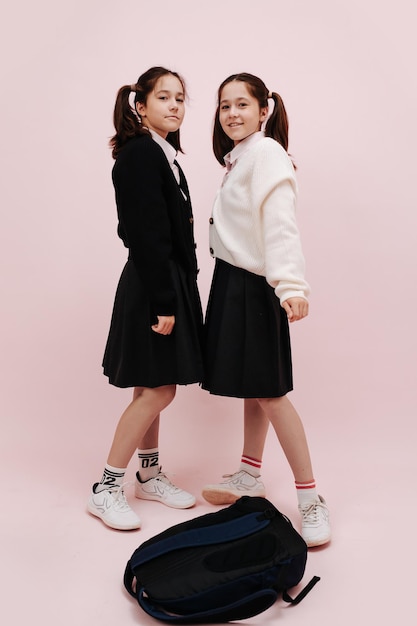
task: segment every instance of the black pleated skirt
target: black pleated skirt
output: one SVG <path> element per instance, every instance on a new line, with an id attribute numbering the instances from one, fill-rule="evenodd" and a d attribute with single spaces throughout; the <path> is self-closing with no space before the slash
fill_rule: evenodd
<path id="1" fill-rule="evenodd" d="M 217 259 L 208 303 L 205 326 L 205 374 L 202 387 L 216 395 L 245 398 L 269 398 L 282 396 L 293 389 L 291 352 L 289 326 L 286 313 L 275 293 L 264 277 L 256 275 Z"/>
<path id="2" fill-rule="evenodd" d="M 203 374 L 202 337 L 202 310 L 195 275 L 186 273 L 177 263 L 171 262 L 171 271 L 177 299 L 177 308 L 175 325 L 171 335 L 159 335 L 150 328 L 156 321 L 151 312 L 151 308 L 146 291 L 132 261 L 128 260 L 121 275 L 116 293 L 110 328 L 103 360 L 103 369 L 111 384 L 122 388 L 140 386 L 153 388 L 164 385 L 178 384 L 182 385 L 201 382 Z"/>

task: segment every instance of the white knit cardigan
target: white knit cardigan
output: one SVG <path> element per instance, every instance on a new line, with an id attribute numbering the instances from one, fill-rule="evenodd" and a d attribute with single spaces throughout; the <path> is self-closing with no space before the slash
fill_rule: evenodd
<path id="1" fill-rule="evenodd" d="M 284 148 L 276 140 L 264 136 L 264 132 L 258 132 L 238 144 L 230 154 L 232 166 L 215 198 L 210 225 L 210 252 L 212 256 L 253 273 L 264 276 L 282 302 L 292 297 L 308 298 L 310 288 L 304 277 L 305 263 L 295 216 L 297 187 L 293 165 Z M 240 155 L 234 162 L 235 150 Z"/>

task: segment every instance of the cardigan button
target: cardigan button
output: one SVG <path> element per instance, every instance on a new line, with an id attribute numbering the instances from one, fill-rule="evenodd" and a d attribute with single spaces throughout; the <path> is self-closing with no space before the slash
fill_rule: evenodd
<path id="1" fill-rule="evenodd" d="M 215 223 L 214 222 L 213 218 L 211 217 L 210 216 L 209 223 L 211 224 Z"/>
<path id="2" fill-rule="evenodd" d="M 213 256 L 214 252 L 214 251 L 212 247 L 210 247 L 210 254 L 212 254 Z"/>

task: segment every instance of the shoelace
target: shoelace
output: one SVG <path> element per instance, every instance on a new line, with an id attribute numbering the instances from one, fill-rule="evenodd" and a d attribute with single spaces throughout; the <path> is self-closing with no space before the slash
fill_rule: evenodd
<path id="1" fill-rule="evenodd" d="M 222 475 L 222 477 L 228 479 L 226 480 L 221 482 L 224 483 L 228 483 L 234 481 L 239 480 L 241 474 L 243 470 L 241 470 L 232 474 L 226 474 Z"/>
<path id="2" fill-rule="evenodd" d="M 315 524 L 319 523 L 319 507 L 322 507 L 322 504 L 319 502 L 313 502 L 300 508 L 300 510 L 302 517 L 304 523 Z"/>
<path id="3" fill-rule="evenodd" d="M 161 472 L 155 477 L 156 480 L 159 480 L 168 488 L 166 489 L 172 493 L 179 492 L 182 490 L 173 484 L 165 473 Z"/>
<path id="4" fill-rule="evenodd" d="M 133 484 L 132 480 L 124 483 L 118 488 L 113 490 L 109 490 L 112 496 L 114 501 L 113 508 L 117 511 L 121 512 L 126 511 L 130 509 L 130 507 L 126 499 L 124 492 L 124 487 L 132 485 Z"/>

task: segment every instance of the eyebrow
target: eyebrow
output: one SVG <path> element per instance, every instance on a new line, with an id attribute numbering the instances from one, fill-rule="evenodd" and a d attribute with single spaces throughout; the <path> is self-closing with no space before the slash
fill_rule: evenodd
<path id="1" fill-rule="evenodd" d="M 249 98 L 248 98 L 244 96 L 236 98 L 237 101 L 243 101 L 241 100 L 249 101 Z M 220 104 L 222 104 L 226 103 L 230 101 L 229 99 L 224 99 L 220 101 Z"/>
<path id="2" fill-rule="evenodd" d="M 159 91 L 154 93 L 158 94 L 168 94 L 173 93 L 168 90 L 157 90 Z M 181 95 L 183 96 L 184 94 L 182 91 L 180 92 L 178 92 L 175 94 L 176 96 Z"/>

